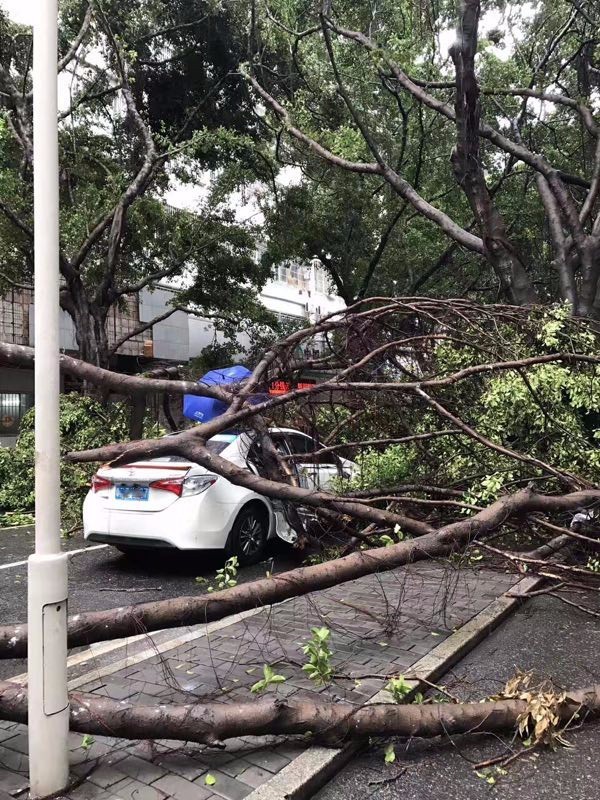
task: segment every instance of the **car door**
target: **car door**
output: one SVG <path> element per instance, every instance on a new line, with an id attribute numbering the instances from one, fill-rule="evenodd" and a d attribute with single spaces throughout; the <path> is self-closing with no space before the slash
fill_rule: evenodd
<path id="1" fill-rule="evenodd" d="M 290 525 L 286 514 L 284 502 L 278 499 L 272 498 L 268 498 L 274 514 L 275 530 L 276 535 L 287 543 L 292 544 L 297 540 L 297 533 Z M 256 436 L 251 443 L 248 449 L 246 459 L 248 467 L 254 472 L 259 475 L 264 475 L 260 438 Z M 279 454 L 287 458 L 291 455 L 288 442 L 285 436 L 282 432 L 276 432 L 270 431 L 271 440 Z"/>

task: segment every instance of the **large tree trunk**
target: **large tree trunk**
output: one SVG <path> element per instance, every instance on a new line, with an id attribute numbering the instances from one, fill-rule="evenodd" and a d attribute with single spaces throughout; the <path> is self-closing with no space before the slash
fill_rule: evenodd
<path id="1" fill-rule="evenodd" d="M 388 570 L 427 558 L 445 556 L 485 533 L 496 529 L 515 514 L 555 512 L 588 507 L 600 501 L 600 490 L 589 490 L 561 496 L 537 495 L 527 488 L 509 496 L 505 496 L 474 516 L 446 526 L 435 532 L 391 546 L 356 553 L 318 565 L 300 568 L 210 594 L 157 601 L 102 611 L 82 613 L 69 619 L 68 632 L 69 647 L 81 646 L 95 642 L 117 639 L 149 631 L 213 622 L 246 610 L 268 606 L 281 601 L 338 585 L 375 572 Z M 0 658 L 24 658 L 27 652 L 27 625 L 5 625 L 0 627 Z"/>
<path id="2" fill-rule="evenodd" d="M 455 112 L 456 118 L 457 142 L 452 158 L 454 173 L 470 204 L 482 234 L 485 256 L 497 275 L 504 294 L 515 304 L 522 305 L 538 302 L 537 294 L 518 254 L 508 239 L 508 234 L 503 218 L 494 203 L 487 187 L 480 154 L 480 136 L 479 132 L 481 117 L 480 94 L 475 71 L 475 57 L 477 49 L 480 0 L 464 0 L 457 30 L 457 40 L 450 50 L 455 66 L 456 78 Z"/>
<path id="3" fill-rule="evenodd" d="M 251 735 L 312 734 L 332 742 L 378 735 L 412 737 L 430 737 L 460 733 L 514 731 L 520 717 L 528 712 L 526 701 L 514 699 L 458 704 L 408 705 L 389 704 L 357 706 L 342 702 L 334 703 L 278 699 L 244 703 L 223 703 L 140 706 L 95 695 L 75 693 L 70 696 L 70 729 L 76 732 L 132 739 L 169 739 L 214 745 L 229 738 Z M 565 699 L 553 708 L 561 722 L 569 722 L 578 714 L 578 721 L 586 715 L 597 715 L 600 710 L 600 685 L 585 689 L 568 692 Z M 26 688 L 0 680 L 0 719 L 23 723 L 27 723 L 27 699 Z"/>
<path id="4" fill-rule="evenodd" d="M 61 291 L 61 306 L 69 315 L 73 322 L 80 357 L 82 361 L 106 369 L 110 362 L 107 328 L 107 322 L 108 308 L 89 300 L 84 285 L 79 277 L 69 279 L 66 287 Z"/>

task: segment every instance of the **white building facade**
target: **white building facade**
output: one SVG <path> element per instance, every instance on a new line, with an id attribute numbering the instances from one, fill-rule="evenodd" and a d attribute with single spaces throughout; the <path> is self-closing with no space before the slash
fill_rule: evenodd
<path id="1" fill-rule="evenodd" d="M 333 290 L 327 275 L 321 266 L 319 261 L 315 259 L 309 264 L 283 264 L 277 267 L 272 278 L 266 283 L 259 296 L 260 300 L 267 309 L 275 314 L 280 320 L 308 325 L 313 324 L 326 315 L 345 309 L 345 303 Z M 217 334 L 213 325 L 210 321 L 200 318 L 189 317 L 189 357 L 193 358 L 199 355 L 206 347 L 215 342 L 222 343 L 223 337 Z M 241 350 L 249 344 L 243 335 L 238 338 Z"/>

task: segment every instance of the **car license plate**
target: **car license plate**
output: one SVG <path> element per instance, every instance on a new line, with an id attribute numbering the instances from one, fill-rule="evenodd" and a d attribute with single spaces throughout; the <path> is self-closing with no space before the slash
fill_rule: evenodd
<path id="1" fill-rule="evenodd" d="M 148 486 L 144 486 L 135 484 L 117 484 L 115 488 L 115 500 L 132 501 L 148 501 L 149 491 Z"/>

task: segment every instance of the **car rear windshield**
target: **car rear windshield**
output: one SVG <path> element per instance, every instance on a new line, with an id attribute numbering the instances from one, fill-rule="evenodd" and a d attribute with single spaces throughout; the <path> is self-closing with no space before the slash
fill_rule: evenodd
<path id="1" fill-rule="evenodd" d="M 238 435 L 236 434 L 227 434 L 217 434 L 206 442 L 206 446 L 209 451 L 217 455 L 224 451 L 225 449 L 237 439 Z"/>
<path id="2" fill-rule="evenodd" d="M 239 434 L 235 433 L 222 433 L 214 436 L 206 442 L 206 448 L 212 453 L 218 455 L 237 439 Z M 176 455 L 170 455 L 168 456 L 163 456 L 151 459 L 148 461 L 164 463 L 189 463 L 189 459 L 185 457 Z M 179 432 L 167 436 L 172 437 L 179 435 Z"/>

